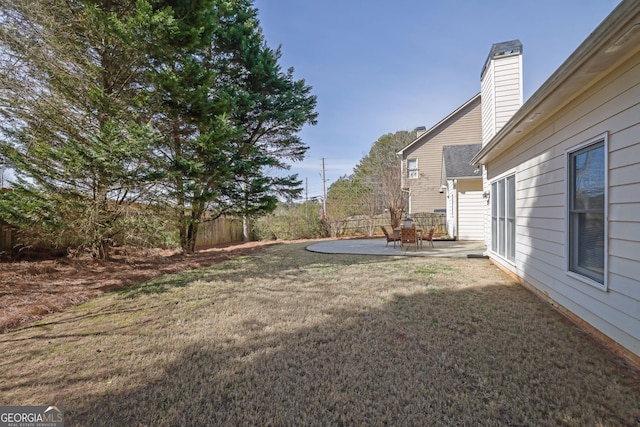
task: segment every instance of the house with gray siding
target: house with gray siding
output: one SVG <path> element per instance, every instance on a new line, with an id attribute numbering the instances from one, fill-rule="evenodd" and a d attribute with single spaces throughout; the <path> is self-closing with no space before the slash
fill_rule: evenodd
<path id="1" fill-rule="evenodd" d="M 484 167 L 484 191 L 489 197 L 486 207 L 486 241 L 492 261 L 556 307 L 567 316 L 640 367 L 640 1 L 625 0 L 606 18 L 543 85 L 501 126 L 495 126 L 504 116 L 489 103 L 485 110 L 485 91 L 498 95 L 501 91 L 495 87 L 498 68 L 483 70 L 482 90 L 483 108 L 482 148 L 472 160 L 473 165 Z M 503 95 L 517 103 L 512 87 L 511 95 Z"/>

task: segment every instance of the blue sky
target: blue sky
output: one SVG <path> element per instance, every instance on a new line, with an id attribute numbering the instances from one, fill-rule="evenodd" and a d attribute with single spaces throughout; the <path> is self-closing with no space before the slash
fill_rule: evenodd
<path id="1" fill-rule="evenodd" d="M 524 97 L 526 101 L 618 4 L 620 0 L 394 0 L 254 0 L 268 46 L 282 48 L 281 66 L 284 70 L 294 66 L 296 79 L 305 79 L 318 99 L 318 125 L 305 127 L 300 135 L 310 148 L 305 161 L 292 164 L 292 171 L 308 182 L 309 197 L 322 195 L 321 158 L 325 159 L 327 188 L 340 176 L 351 174 L 355 165 L 367 154 L 375 141 L 382 135 L 421 126 L 431 127 L 480 91 L 480 71 L 493 43 L 519 39 L 523 44 Z"/>

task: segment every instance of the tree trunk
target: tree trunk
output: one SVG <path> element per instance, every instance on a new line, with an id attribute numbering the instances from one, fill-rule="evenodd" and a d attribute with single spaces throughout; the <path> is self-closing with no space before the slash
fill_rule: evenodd
<path id="1" fill-rule="evenodd" d="M 183 246 L 183 250 L 187 253 L 195 253 L 196 240 L 200 222 L 204 214 L 204 208 L 205 206 L 203 202 L 199 201 L 193 203 L 191 209 L 191 214 L 188 218 L 188 222 L 186 227 L 185 238 Z"/>
<path id="2" fill-rule="evenodd" d="M 191 221 L 187 213 L 185 189 L 185 184 L 181 174 L 176 174 L 175 178 L 177 209 L 178 220 L 177 223 L 179 234 L 179 240 L 181 248 L 184 253 L 192 253 L 194 249 L 195 243 L 192 248 L 189 243 L 191 238 L 189 236 L 193 234 L 193 230 L 191 230 Z M 180 131 L 178 123 L 174 121 L 172 128 L 173 155 L 175 159 L 182 159 L 182 149 Z"/>
<path id="3" fill-rule="evenodd" d="M 183 213 L 181 209 L 181 218 L 179 218 L 179 222 L 178 226 L 179 230 L 179 239 L 181 248 L 183 252 L 188 253 L 188 244 L 187 246 L 188 238 L 188 227 L 189 227 L 185 218 L 184 211 Z"/>
<path id="4" fill-rule="evenodd" d="M 390 218 L 392 228 L 396 228 L 400 226 L 401 219 L 404 209 L 401 209 L 389 208 Z"/>
<path id="5" fill-rule="evenodd" d="M 177 188 L 178 186 L 178 194 L 177 198 L 178 204 L 177 213 L 178 217 L 177 220 L 179 235 L 179 239 L 181 248 L 184 252 L 188 252 L 188 244 L 189 228 L 190 220 L 186 213 L 185 201 L 181 194 L 180 189 L 182 187 L 182 183 L 180 179 L 178 179 Z"/>
<path id="6" fill-rule="evenodd" d="M 185 246 L 185 253 L 195 253 L 195 247 L 199 221 L 192 219 L 188 225 L 187 230 Z"/>
<path id="7" fill-rule="evenodd" d="M 245 215 L 243 215 L 243 241 L 246 242 L 250 241 L 250 222 L 249 218 Z"/>
<path id="8" fill-rule="evenodd" d="M 95 257 L 101 260 L 109 260 L 109 239 L 106 237 L 109 232 L 109 218 L 108 205 L 107 188 L 98 179 L 94 196 L 94 204 L 95 212 L 94 221 L 91 226 L 93 229 L 93 240 L 92 245 Z"/>

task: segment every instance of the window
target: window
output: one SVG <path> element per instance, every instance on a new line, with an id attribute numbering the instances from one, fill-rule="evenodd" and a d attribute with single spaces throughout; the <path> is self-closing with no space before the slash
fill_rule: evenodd
<path id="1" fill-rule="evenodd" d="M 497 182 L 493 182 L 491 186 L 491 193 L 494 197 L 491 197 L 491 231 L 492 235 L 491 242 L 491 251 L 498 253 L 497 243 L 498 245 L 498 228 L 497 211 L 498 213 L 497 204 L 498 200 L 497 193 Z"/>
<path id="2" fill-rule="evenodd" d="M 515 174 L 491 183 L 491 250 L 511 261 L 515 261 L 515 232 L 516 228 L 515 207 Z"/>
<path id="3" fill-rule="evenodd" d="M 407 162 L 407 168 L 408 178 L 411 179 L 415 179 L 419 177 L 418 170 L 418 163 L 417 159 L 408 159 Z"/>
<path id="4" fill-rule="evenodd" d="M 569 271 L 590 279 L 605 287 L 605 251 L 606 234 L 605 219 L 606 197 L 606 137 L 601 137 L 567 153 L 568 163 L 568 264 Z"/>
<path id="5" fill-rule="evenodd" d="M 505 232 L 506 238 L 506 257 L 511 260 L 515 260 L 515 212 L 516 208 L 515 197 L 515 175 L 512 175 L 506 178 L 506 192 L 508 195 L 506 202 L 506 228 Z"/>

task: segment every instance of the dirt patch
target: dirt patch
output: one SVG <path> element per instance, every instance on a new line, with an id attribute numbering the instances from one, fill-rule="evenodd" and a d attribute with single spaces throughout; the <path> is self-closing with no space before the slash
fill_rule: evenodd
<path id="1" fill-rule="evenodd" d="M 0 263 L 0 334 L 10 331 L 37 320 L 47 315 L 81 303 L 106 293 L 137 285 L 161 275 L 209 266 L 236 257 L 249 254 L 275 244 L 290 243 L 282 241 L 268 241 L 219 245 L 198 251 L 194 254 L 185 255 L 176 250 L 146 250 L 117 248 L 110 261 L 99 261 L 88 256 L 78 257 L 49 257 L 44 254 L 33 254 L 26 260 Z"/>

